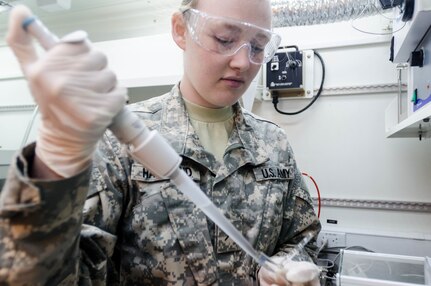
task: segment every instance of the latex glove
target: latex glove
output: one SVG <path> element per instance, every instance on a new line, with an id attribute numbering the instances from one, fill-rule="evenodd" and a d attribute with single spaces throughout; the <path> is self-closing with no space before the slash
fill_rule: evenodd
<path id="1" fill-rule="evenodd" d="M 273 257 L 272 260 L 281 266 L 280 270 L 276 273 L 264 267 L 261 268 L 258 275 L 259 281 L 261 286 L 270 286 L 274 285 L 285 286 L 320 286 L 319 277 L 320 270 L 316 265 L 310 262 L 302 261 L 295 261 L 289 260 L 285 261 L 284 257 Z"/>
<path id="2" fill-rule="evenodd" d="M 92 156 L 97 142 L 111 123 L 113 118 L 125 105 L 127 98 L 127 92 L 125 88 L 117 88 L 116 75 L 108 69 L 106 56 L 94 49 L 89 41 L 84 37 L 79 41 L 72 35 L 67 36 L 43 55 L 38 57 L 30 35 L 22 28 L 22 21 L 32 14 L 26 6 L 17 6 L 11 11 L 7 41 L 21 65 L 22 70 L 28 82 L 32 94 L 39 107 L 41 115 L 41 122 L 38 134 L 36 149 L 36 155 L 54 172 L 64 177 L 71 177 L 90 165 Z"/>

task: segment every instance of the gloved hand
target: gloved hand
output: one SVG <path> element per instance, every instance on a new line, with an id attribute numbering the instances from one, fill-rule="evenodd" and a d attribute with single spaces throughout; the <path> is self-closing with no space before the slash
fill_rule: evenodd
<path id="1" fill-rule="evenodd" d="M 290 260 L 284 261 L 285 259 L 282 257 L 273 257 L 272 260 L 277 264 L 282 266 L 279 271 L 275 273 L 271 270 L 267 269 L 266 267 L 262 267 L 259 272 L 258 277 L 261 286 L 271 286 L 275 285 L 282 286 L 320 286 L 319 277 L 320 269 L 314 264 L 310 262 L 302 261 L 294 261 Z"/>
<path id="2" fill-rule="evenodd" d="M 116 75 L 108 69 L 106 56 L 94 49 L 86 37 L 79 39 L 72 35 L 67 36 L 43 55 L 38 56 L 31 37 L 22 27 L 23 20 L 32 15 L 30 10 L 24 6 L 17 6 L 11 11 L 7 41 L 18 60 L 29 85 L 32 94 L 40 110 L 41 118 L 36 147 L 36 155 L 53 171 L 63 177 L 71 177 L 89 166 L 97 142 L 111 123 L 113 118 L 125 105 L 127 98 L 127 90 L 123 88 L 117 88 Z"/>

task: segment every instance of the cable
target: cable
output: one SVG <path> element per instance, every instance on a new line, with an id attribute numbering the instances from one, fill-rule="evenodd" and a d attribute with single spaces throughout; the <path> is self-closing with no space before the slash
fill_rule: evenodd
<path id="1" fill-rule="evenodd" d="M 334 267 L 334 262 L 332 260 L 328 259 L 319 258 L 316 260 L 323 262 L 328 262 L 329 265 L 327 266 L 321 266 L 322 268 L 329 269 L 333 267 Z"/>
<path id="2" fill-rule="evenodd" d="M 370 6 L 372 8 L 382 17 L 393 22 L 396 18 L 392 17 L 393 18 L 387 17 L 385 16 L 378 7 L 374 3 L 370 1 L 361 13 L 356 17 L 352 19 L 351 18 L 350 24 L 352 28 L 359 32 L 371 35 L 379 35 L 377 36 L 391 35 L 401 30 L 405 27 L 406 23 L 401 27 L 399 29 L 394 31 L 394 30 L 386 32 L 378 33 L 380 32 L 373 32 L 364 30 L 357 27 L 354 23 L 357 20 L 362 17 L 365 10 L 370 10 Z M 390 4 L 393 5 L 393 2 Z"/>
<path id="3" fill-rule="evenodd" d="M 309 177 L 312 181 L 313 182 L 315 187 L 317 191 L 318 201 L 318 218 L 320 218 L 321 206 L 321 197 L 319 188 L 316 182 L 313 177 L 309 175 L 306 173 L 302 173 L 302 175 Z"/>
<path id="4" fill-rule="evenodd" d="M 352 28 L 362 33 L 373 35 L 390 35 L 396 33 L 400 31 L 406 26 L 406 22 L 404 22 L 403 26 L 398 29 L 394 31 L 392 31 L 385 33 L 376 33 L 367 31 L 360 29 L 353 24 L 354 19 L 353 21 L 352 19 L 351 26 Z"/>
<path id="5" fill-rule="evenodd" d="M 378 7 L 371 0 L 359 15 L 354 18 L 351 19 L 350 23 L 352 28 L 362 33 L 373 35 L 389 35 L 394 34 L 399 31 L 403 29 L 406 25 L 406 23 L 401 27 L 397 30 L 393 30 L 388 32 L 373 32 L 364 30 L 357 27 L 354 23 L 355 21 L 364 16 L 365 15 L 361 15 L 367 10 L 370 10 L 370 6 L 371 7 L 382 17 L 392 22 L 397 18 L 395 17 L 386 17 Z M 393 9 L 393 6 L 394 2 L 392 1 L 391 5 Z"/>
<path id="6" fill-rule="evenodd" d="M 323 89 L 323 86 L 325 78 L 325 66 L 324 62 L 322 58 L 318 52 L 314 51 L 314 53 L 319 59 L 322 65 L 322 78 L 320 86 L 318 92 L 307 106 L 300 110 L 295 112 L 286 112 L 282 111 L 277 108 L 278 100 L 278 93 L 274 92 L 272 100 L 275 110 L 281 114 L 286 115 L 296 115 L 301 113 L 309 108 L 319 97 L 320 96 Z"/>

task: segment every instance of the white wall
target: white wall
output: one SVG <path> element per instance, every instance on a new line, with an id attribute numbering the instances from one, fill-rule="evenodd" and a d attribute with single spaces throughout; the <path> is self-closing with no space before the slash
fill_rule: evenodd
<path id="1" fill-rule="evenodd" d="M 301 170 L 311 175 L 318 183 L 322 197 L 329 198 L 376 200 L 431 202 L 431 180 L 430 176 L 431 164 L 431 140 L 421 142 L 417 139 L 385 139 L 384 118 L 384 111 L 391 98 L 385 94 L 376 95 L 338 96 L 321 97 L 312 108 L 300 116 L 292 117 L 284 116 L 276 113 L 270 102 L 263 102 L 255 105 L 254 111 L 261 116 L 271 119 L 282 126 L 287 132 Z M 397 235 L 419 237 L 426 235 L 431 239 L 431 231 L 429 227 L 431 220 L 431 214 L 409 212 L 379 211 L 365 209 L 323 208 L 321 214 L 322 222 L 326 228 L 345 231 L 354 229 L 358 231 L 376 233 L 386 233 L 391 232 Z M 300 100 L 280 102 L 279 108 L 283 110 L 297 110 L 307 102 Z M 326 224 L 326 219 L 336 219 L 339 225 Z M 316 192 L 312 184 L 309 184 L 311 193 L 315 198 Z"/>
<path id="2" fill-rule="evenodd" d="M 169 33 L 160 35 L 96 43 L 96 47 L 106 53 L 109 59 L 109 65 L 116 73 L 121 85 L 129 87 L 165 85 L 174 84 L 180 80 L 182 73 L 182 50 L 177 46 Z"/>
<path id="3" fill-rule="evenodd" d="M 396 95 L 394 92 L 387 93 L 367 93 L 352 95 L 347 93 L 343 95 L 327 95 L 320 97 L 311 108 L 300 115 L 287 116 L 276 113 L 271 101 L 256 101 L 252 110 L 261 116 L 272 120 L 284 128 L 287 132 L 301 170 L 311 175 L 317 181 L 323 198 L 420 202 L 431 202 L 431 140 L 407 139 L 386 139 L 385 134 L 385 109 Z M 376 84 L 393 84 L 397 82 L 397 73 L 394 65 L 388 61 L 390 37 L 367 35 L 359 33 L 351 28 L 349 22 L 311 27 L 297 27 L 278 30 L 288 41 L 282 45 L 297 45 L 302 49 L 316 49 L 322 56 L 326 64 L 327 78 L 325 85 L 326 88 L 361 86 Z M 431 239 L 431 214 L 426 212 L 391 211 L 355 208 L 323 207 L 321 211 L 321 221 L 325 229 L 350 233 L 361 233 L 379 235 L 385 240 L 384 236 L 408 237 L 418 239 Z M 297 111 L 308 103 L 309 99 L 285 99 L 281 98 L 277 108 L 286 111 Z M 320 82 L 319 60 L 315 61 L 315 88 Z M 318 196 L 310 181 L 309 185 L 312 196 Z M 327 219 L 334 219 L 338 221 L 337 225 L 327 223 Z"/>
<path id="4" fill-rule="evenodd" d="M 155 86 L 173 85 L 180 80 L 182 72 L 182 52 L 175 44 L 169 34 L 95 43 L 95 48 L 101 50 L 108 56 L 110 68 L 116 73 L 120 85 L 128 87 Z M 22 77 L 22 73 L 18 64 L 10 49 L 6 47 L 0 47 L 0 132 L 4 135 L 0 137 L 0 150 L 16 150 L 20 145 L 26 128 L 32 116 L 32 110 L 27 107 L 34 104 L 26 83 Z M 36 136 L 37 120 L 30 135 L 30 140 L 34 140 Z M 12 111 L 6 111 L 6 107 L 12 108 Z"/>

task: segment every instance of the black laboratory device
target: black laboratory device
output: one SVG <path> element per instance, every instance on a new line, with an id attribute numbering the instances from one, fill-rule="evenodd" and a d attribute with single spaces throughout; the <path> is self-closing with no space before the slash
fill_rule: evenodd
<path id="1" fill-rule="evenodd" d="M 379 0 L 382 7 L 382 9 L 388 9 L 393 8 L 402 4 L 403 2 L 403 0 Z"/>
<path id="2" fill-rule="evenodd" d="M 303 71 L 303 53 L 297 50 L 293 51 L 289 51 L 281 49 L 281 50 L 277 52 L 270 62 L 266 63 L 266 86 L 269 92 L 276 91 L 281 95 L 292 96 L 304 96 Z"/>

